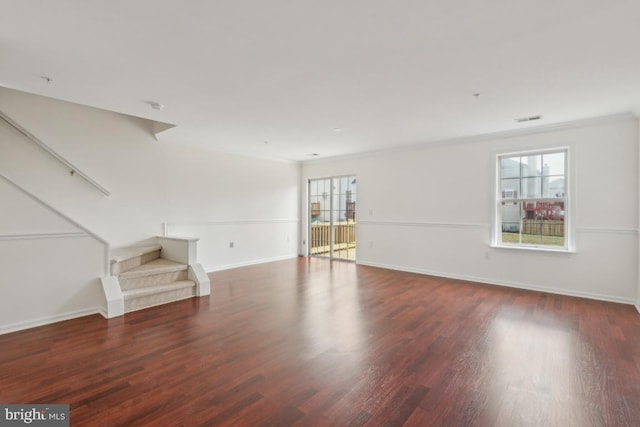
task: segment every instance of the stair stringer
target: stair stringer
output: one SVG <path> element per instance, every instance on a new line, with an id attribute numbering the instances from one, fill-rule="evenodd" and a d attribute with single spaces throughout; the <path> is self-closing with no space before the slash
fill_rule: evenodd
<path id="1" fill-rule="evenodd" d="M 106 300 L 106 312 L 102 313 L 107 318 L 111 318 L 121 316 L 124 314 L 124 296 L 121 289 L 118 277 L 116 276 L 106 276 L 101 278 L 102 289 Z"/>
<path id="2" fill-rule="evenodd" d="M 210 280 L 204 269 L 202 265 L 198 263 L 194 263 L 189 265 L 188 274 L 188 278 L 196 283 L 196 296 L 203 296 L 210 295 Z"/>

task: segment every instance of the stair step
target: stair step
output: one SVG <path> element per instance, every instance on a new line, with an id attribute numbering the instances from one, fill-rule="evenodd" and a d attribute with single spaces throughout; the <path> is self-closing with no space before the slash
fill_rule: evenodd
<path id="1" fill-rule="evenodd" d="M 195 296 L 195 292 L 196 285 L 194 281 L 184 280 L 167 284 L 131 290 L 123 291 L 125 312 L 129 312 L 188 298 Z"/>
<path id="2" fill-rule="evenodd" d="M 123 291 L 123 293 L 125 300 L 139 297 L 146 296 L 178 289 L 193 287 L 195 286 L 195 282 L 188 280 L 183 280 L 166 284 L 143 288 L 129 290 Z"/>
<path id="3" fill-rule="evenodd" d="M 149 262 L 160 257 L 162 247 L 157 244 L 144 246 L 123 248 L 118 249 L 113 252 L 110 260 L 111 266 L 111 275 L 117 275 Z"/>
<path id="4" fill-rule="evenodd" d="M 112 263 L 125 261 L 129 259 L 144 255 L 148 253 L 162 249 L 161 245 L 157 244 L 153 244 L 154 245 L 128 247 L 117 249 L 113 251 L 111 258 Z"/>
<path id="5" fill-rule="evenodd" d="M 185 269 L 177 271 L 173 271 L 156 274 L 152 274 L 148 275 L 129 278 L 120 278 L 119 282 L 122 290 L 131 290 L 141 288 L 158 286 L 188 279 L 188 271 Z"/>
<path id="6" fill-rule="evenodd" d="M 118 275 L 120 279 L 129 279 L 138 277 L 154 275 L 179 271 L 186 270 L 188 269 L 188 265 L 179 263 L 161 258 L 159 258 L 121 273 Z"/>

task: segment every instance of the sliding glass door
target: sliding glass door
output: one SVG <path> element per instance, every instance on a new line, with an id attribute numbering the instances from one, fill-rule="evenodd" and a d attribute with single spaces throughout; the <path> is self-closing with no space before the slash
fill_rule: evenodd
<path id="1" fill-rule="evenodd" d="M 333 259 L 356 260 L 356 176 L 342 176 L 328 178 L 309 180 L 309 237 L 310 243 L 309 255 L 324 257 Z"/>

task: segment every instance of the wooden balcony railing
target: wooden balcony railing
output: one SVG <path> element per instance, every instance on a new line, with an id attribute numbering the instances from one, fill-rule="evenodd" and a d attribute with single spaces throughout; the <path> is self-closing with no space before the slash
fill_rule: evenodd
<path id="1" fill-rule="evenodd" d="M 344 249 L 355 248 L 356 244 L 356 223 L 352 221 L 346 221 L 344 222 L 337 222 L 333 224 L 334 234 L 334 250 L 339 250 Z M 331 224 L 327 223 L 316 223 L 311 225 L 311 247 L 311 254 L 319 254 L 330 252 L 331 232 Z"/>

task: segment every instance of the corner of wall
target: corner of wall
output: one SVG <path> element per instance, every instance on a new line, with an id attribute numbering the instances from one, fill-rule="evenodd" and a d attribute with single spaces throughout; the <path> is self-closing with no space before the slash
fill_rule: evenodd
<path id="1" fill-rule="evenodd" d="M 636 109 L 635 113 L 638 131 L 637 133 L 638 145 L 637 143 L 638 151 L 638 163 L 636 171 L 637 173 L 639 199 L 638 200 L 638 224 L 637 226 L 640 230 L 640 109 Z M 638 240 L 637 268 L 637 289 L 636 302 L 635 306 L 640 314 L 640 234 L 637 229 L 636 237 Z"/>

